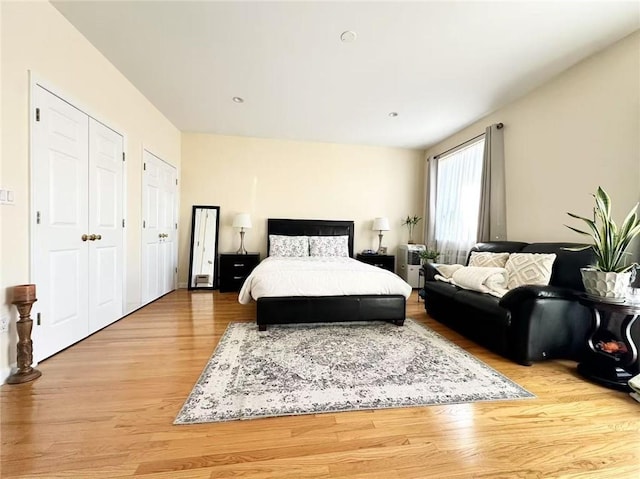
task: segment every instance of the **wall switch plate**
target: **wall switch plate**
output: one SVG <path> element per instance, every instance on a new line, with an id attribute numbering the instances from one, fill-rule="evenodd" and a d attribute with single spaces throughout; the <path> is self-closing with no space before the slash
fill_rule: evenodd
<path id="1" fill-rule="evenodd" d="M 10 319 L 9 316 L 3 315 L 1 316 L 0 317 L 0 333 L 4 333 L 8 332 L 9 328 Z"/>
<path id="2" fill-rule="evenodd" d="M 13 190 L 1 189 L 0 190 L 0 204 L 5 205 L 13 205 L 15 196 Z"/>

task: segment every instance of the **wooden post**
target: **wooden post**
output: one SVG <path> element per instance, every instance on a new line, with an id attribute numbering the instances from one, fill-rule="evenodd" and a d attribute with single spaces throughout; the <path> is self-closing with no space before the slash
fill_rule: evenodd
<path id="1" fill-rule="evenodd" d="M 13 287 L 13 304 L 17 307 L 20 317 L 16 324 L 19 339 L 17 345 L 17 362 L 18 370 L 7 379 L 7 384 L 17 384 L 27 382 L 35 379 L 41 376 L 41 372 L 31 366 L 33 359 L 33 349 L 31 337 L 32 323 L 30 313 L 33 303 L 37 301 L 36 296 L 35 284 L 28 284 Z"/>

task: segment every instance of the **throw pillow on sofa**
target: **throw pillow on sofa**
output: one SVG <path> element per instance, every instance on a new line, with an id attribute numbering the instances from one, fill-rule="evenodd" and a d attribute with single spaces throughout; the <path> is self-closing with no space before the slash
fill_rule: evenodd
<path id="1" fill-rule="evenodd" d="M 556 254 L 530 253 L 511 253 L 506 263 L 505 268 L 508 274 L 508 289 L 513 289 L 520 286 L 527 285 L 548 285 L 551 277 L 553 264 L 556 258 Z"/>
<path id="2" fill-rule="evenodd" d="M 473 251 L 470 257 L 468 266 L 481 267 L 491 267 L 504 268 L 509 257 L 509 253 L 479 252 Z"/>

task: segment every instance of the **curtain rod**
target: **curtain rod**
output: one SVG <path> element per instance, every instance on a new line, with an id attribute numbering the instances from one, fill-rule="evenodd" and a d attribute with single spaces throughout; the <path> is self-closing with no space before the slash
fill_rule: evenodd
<path id="1" fill-rule="evenodd" d="M 485 133 L 482 133 L 468 140 L 464 141 L 464 142 L 445 151 L 437 155 L 434 155 L 433 159 L 437 159 L 442 156 L 453 151 L 462 147 L 476 140 L 485 135 Z M 502 129 L 504 125 L 502 124 L 504 123 L 499 123 L 496 125 L 497 129 Z"/>

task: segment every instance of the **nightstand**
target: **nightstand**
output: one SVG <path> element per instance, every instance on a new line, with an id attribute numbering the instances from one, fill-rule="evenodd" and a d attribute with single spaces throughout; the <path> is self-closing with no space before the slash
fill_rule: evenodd
<path id="1" fill-rule="evenodd" d="M 238 254 L 234 253 L 222 253 L 220 256 L 220 281 L 219 286 L 220 292 L 228 292 L 240 290 L 246 278 L 258 264 L 260 261 L 260 257 L 259 253 Z"/>
<path id="2" fill-rule="evenodd" d="M 357 254 L 356 259 L 359 261 L 375 266 L 385 269 L 392 272 L 395 272 L 395 255 L 384 255 L 372 254 L 374 255 Z"/>

